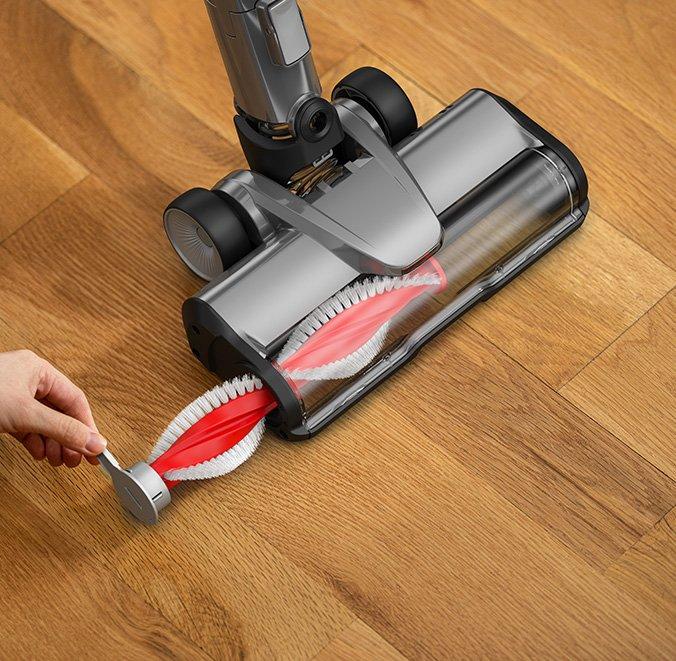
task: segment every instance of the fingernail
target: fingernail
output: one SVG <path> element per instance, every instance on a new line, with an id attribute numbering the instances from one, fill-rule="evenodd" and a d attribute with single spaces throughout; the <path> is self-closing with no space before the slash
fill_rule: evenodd
<path id="1" fill-rule="evenodd" d="M 107 445 L 107 441 L 100 435 L 94 432 L 92 432 L 86 444 L 85 449 L 90 453 L 96 455 L 100 454 L 105 449 Z"/>

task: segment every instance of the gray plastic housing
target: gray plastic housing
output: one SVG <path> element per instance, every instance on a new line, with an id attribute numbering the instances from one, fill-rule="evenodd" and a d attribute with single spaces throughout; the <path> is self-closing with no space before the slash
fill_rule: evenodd
<path id="1" fill-rule="evenodd" d="M 256 251 L 209 284 L 184 305 L 184 323 L 193 352 L 211 370 L 226 378 L 251 370 L 272 388 L 281 405 L 268 421 L 283 436 L 297 440 L 316 433 L 412 357 L 430 339 L 475 304 L 489 297 L 582 224 L 588 206 L 586 177 L 578 161 L 566 147 L 507 102 L 483 90 L 473 90 L 442 111 L 394 149 L 388 147 L 366 112 L 352 101 L 335 102 L 345 133 L 366 148 L 367 156 L 349 165 L 346 177 L 301 199 L 254 173 L 239 171 L 225 178 L 216 186 L 236 199 L 253 219 L 264 242 Z M 313 310 L 345 286 L 370 274 L 400 276 L 431 260 L 444 271 L 445 288 L 420 298 L 393 319 L 384 345 L 370 365 L 348 379 L 294 383 L 275 363 L 275 357 L 292 331 Z"/>

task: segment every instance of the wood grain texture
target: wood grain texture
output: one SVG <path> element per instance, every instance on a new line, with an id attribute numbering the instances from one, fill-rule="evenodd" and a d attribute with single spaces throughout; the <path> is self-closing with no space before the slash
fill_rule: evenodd
<path id="1" fill-rule="evenodd" d="M 177 191 L 205 182 L 209 185 L 242 161 L 241 156 L 218 135 L 192 117 L 189 112 L 115 58 L 99 44 L 74 29 L 62 18 L 40 2 L 28 0 L 0 4 L 0 21 L 13 29 L 0 31 L 0 98 L 99 177 L 115 185 L 126 195 L 143 200 L 157 179 Z"/>
<path id="2" fill-rule="evenodd" d="M 0 658 L 7 659 L 41 658 L 46 659 L 123 657 L 128 659 L 155 658 L 204 659 L 209 658 L 139 596 L 111 573 L 104 563 L 93 564 L 82 558 L 78 547 L 69 536 L 55 527 L 52 519 L 30 503 L 29 497 L 12 487 L 3 477 L 0 481 L 0 533 L 2 540 L 0 547 L 0 606 L 3 615 L 0 619 Z"/>
<path id="3" fill-rule="evenodd" d="M 432 94 L 447 103 L 457 98 L 473 87 L 486 87 L 505 96 L 518 100 L 545 76 L 552 60 L 531 46 L 530 40 L 522 38 L 504 27 L 489 14 L 470 2 L 428 2 L 432 16 L 425 16 L 422 10 L 426 3 L 415 0 L 372 0 L 356 3 L 339 2 L 329 3 L 319 0 L 307 0 L 304 5 L 314 7 L 326 18 L 354 37 Z M 328 42 L 333 43 L 336 37 L 329 35 Z"/>
<path id="4" fill-rule="evenodd" d="M 378 635 L 361 620 L 357 620 L 344 631 L 316 656 L 314 661 L 401 661 L 405 658 L 395 649 Z"/>
<path id="5" fill-rule="evenodd" d="M 608 429 L 670 477 L 676 480 L 676 459 L 674 448 L 676 440 L 676 295 L 672 292 L 650 310 L 574 379 L 561 390 L 564 396 Z"/>
<path id="6" fill-rule="evenodd" d="M 19 115 L 0 101 L 0 144 L 5 145 L 6 149 L 0 162 L 0 191 L 2 191 L 4 208 L 0 220 L 0 242 L 87 175 L 86 169 Z"/>
<path id="7" fill-rule="evenodd" d="M 553 0 L 513 0 L 497 3 L 486 0 L 475 1 L 501 23 L 530 42 L 539 50 L 550 55 L 592 84 L 597 89 L 627 108 L 635 115 L 658 129 L 673 142 L 676 136 L 671 115 L 676 95 L 676 82 L 673 72 L 673 62 L 676 55 L 676 9 L 672 3 L 654 2 L 627 2 L 623 0 L 603 0 L 592 2 L 577 2 L 561 12 L 561 5 Z M 428 2 L 430 8 L 436 3 Z"/>
<path id="8" fill-rule="evenodd" d="M 179 486 L 159 528 L 145 529 L 121 513 L 103 473 L 87 465 L 72 472 L 33 462 L 15 440 L 0 438 L 0 658 L 251 658 L 255 659 L 542 658 L 673 658 L 676 653 L 674 575 L 673 323 L 676 252 L 673 217 L 672 26 L 663 3 L 587 3 L 391 0 L 338 3 L 303 1 L 325 93 L 347 72 L 365 64 L 380 67 L 401 81 L 423 121 L 472 87 L 483 86 L 508 97 L 575 149 L 590 176 L 592 212 L 583 228 L 502 292 L 439 337 L 409 366 L 313 441 L 291 445 L 266 434 L 261 449 L 243 468 L 219 481 Z M 217 382 L 189 352 L 180 320 L 180 304 L 202 285 L 178 261 L 161 232 L 161 213 L 173 195 L 191 186 L 208 186 L 244 162 L 231 127 L 231 92 L 200 0 L 16 0 L 0 4 L 0 144 L 5 147 L 0 164 L 0 351 L 28 346 L 53 362 L 87 392 L 98 424 L 125 465 L 143 458 L 165 425 L 186 403 Z"/>

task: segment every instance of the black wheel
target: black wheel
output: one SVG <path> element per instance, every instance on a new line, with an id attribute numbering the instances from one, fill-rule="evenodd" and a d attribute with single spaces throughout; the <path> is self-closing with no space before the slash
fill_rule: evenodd
<path id="1" fill-rule="evenodd" d="M 167 235 L 175 250 L 184 263 L 196 274 L 206 280 L 211 280 L 232 266 L 249 253 L 254 247 L 248 235 L 240 216 L 227 199 L 212 191 L 200 188 L 194 188 L 177 197 L 166 209 L 164 215 L 164 224 Z"/>
<path id="2" fill-rule="evenodd" d="M 417 129 L 418 124 L 416 114 L 412 104 L 405 92 L 394 79 L 384 72 L 374 67 L 362 67 L 349 74 L 336 85 L 332 94 L 332 99 L 347 98 L 359 103 L 374 117 L 383 131 L 388 142 L 392 147 Z"/>

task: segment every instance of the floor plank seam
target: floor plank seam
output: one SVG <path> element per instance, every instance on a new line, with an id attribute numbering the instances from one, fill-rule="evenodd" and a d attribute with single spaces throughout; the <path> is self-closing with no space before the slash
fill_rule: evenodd
<path id="1" fill-rule="evenodd" d="M 320 655 L 328 648 L 348 630 L 356 623 L 360 621 L 360 619 L 356 614 L 354 619 L 346 626 L 336 635 L 331 638 L 324 646 L 308 659 L 312 660 L 315 659 Z"/>
<path id="2" fill-rule="evenodd" d="M 622 560 L 623 557 L 642 542 L 645 538 L 653 533 L 656 527 L 662 523 L 676 508 L 676 501 L 650 528 L 610 563 L 601 571 L 605 575 L 613 567 Z"/>
<path id="3" fill-rule="evenodd" d="M 546 381 L 540 376 L 532 371 L 517 358 L 509 354 L 505 349 L 494 342 L 480 330 L 471 325 L 470 321 L 461 318 L 455 323 L 463 324 L 470 330 L 478 335 L 510 361 L 517 365 L 553 393 L 558 393 L 557 389 Z M 483 304 L 490 305 L 490 300 L 484 302 Z M 501 292 L 497 292 L 494 296 L 499 296 Z"/>
<path id="4" fill-rule="evenodd" d="M 575 404 L 566 398 L 560 393 L 557 392 L 557 395 L 562 398 L 565 402 L 571 406 L 583 416 L 596 426 L 602 429 L 618 442 L 624 446 L 633 454 L 640 458 L 641 461 L 652 467 L 657 472 L 662 475 L 665 480 L 676 487 L 676 480 L 662 470 L 659 466 L 655 465 L 652 461 L 644 456 L 617 436 L 614 432 L 608 429 L 596 420 L 585 411 L 581 409 Z"/>
<path id="5" fill-rule="evenodd" d="M 653 304 L 647 309 L 628 326 L 617 335 L 600 351 L 586 362 L 578 371 L 555 390 L 558 394 L 563 394 L 561 391 L 568 385 L 595 361 L 616 344 L 628 332 L 635 326 L 658 305 L 672 293 L 676 289 L 676 285 L 670 289 Z M 574 406 L 576 405 L 571 402 Z"/>
<path id="6" fill-rule="evenodd" d="M 0 241 L 0 246 L 4 246 L 6 242 L 26 228 L 40 216 L 62 200 L 67 195 L 81 185 L 88 181 L 95 174 L 85 168 L 88 173 L 87 175 L 66 189 L 42 209 L 40 210 L 16 228 L 8 235 Z M 61 146 L 60 149 L 64 150 Z"/>
<path id="7" fill-rule="evenodd" d="M 658 256 L 653 253 L 647 248 L 626 233 L 623 228 L 619 227 L 602 215 L 591 206 L 591 211 L 595 217 L 597 217 L 612 228 L 626 240 L 638 249 L 660 263 L 663 266 L 671 272 L 676 280 L 676 272 L 672 266 L 668 264 Z"/>

